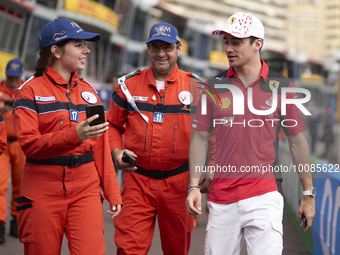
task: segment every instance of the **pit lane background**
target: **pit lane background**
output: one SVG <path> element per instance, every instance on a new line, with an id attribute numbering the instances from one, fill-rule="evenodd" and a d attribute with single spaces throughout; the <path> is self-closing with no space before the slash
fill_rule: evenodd
<path id="1" fill-rule="evenodd" d="M 283 188 L 285 204 L 285 209 L 308 249 L 311 254 L 318 254 L 331 255 L 340 254 L 340 216 L 339 212 L 340 206 L 340 174 L 326 171 L 322 171 L 313 173 L 314 186 L 317 188 L 316 203 L 316 212 L 313 223 L 312 230 L 304 233 L 302 228 L 299 227 L 300 223 L 297 219 L 298 206 L 303 197 L 302 192 L 302 187 L 298 178 L 297 173 L 283 173 Z M 283 165 L 288 165 L 292 164 L 291 157 L 288 146 L 284 145 L 280 151 L 280 163 Z M 325 169 L 332 170 L 332 165 L 315 157 L 311 156 L 311 164 L 315 165 L 320 164 Z"/>

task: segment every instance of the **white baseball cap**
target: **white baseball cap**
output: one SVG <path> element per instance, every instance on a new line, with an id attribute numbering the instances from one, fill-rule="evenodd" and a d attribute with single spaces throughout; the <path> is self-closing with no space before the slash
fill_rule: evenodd
<path id="1" fill-rule="evenodd" d="M 262 23 L 258 18 L 253 15 L 249 13 L 240 12 L 236 12 L 238 13 L 233 14 L 228 20 L 223 30 L 215 30 L 211 33 L 214 35 L 221 35 L 227 33 L 228 33 L 238 38 L 246 38 L 252 36 L 263 39 L 265 38 L 265 32 L 264 27 Z"/>

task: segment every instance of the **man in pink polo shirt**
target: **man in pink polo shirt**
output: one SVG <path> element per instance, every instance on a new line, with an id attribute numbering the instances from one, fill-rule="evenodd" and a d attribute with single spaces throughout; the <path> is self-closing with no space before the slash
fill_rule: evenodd
<path id="1" fill-rule="evenodd" d="M 298 107 L 290 102 L 296 100 L 296 93 L 292 93 L 293 85 L 290 80 L 269 69 L 265 62 L 260 59 L 260 51 L 263 45 L 265 34 L 262 22 L 252 14 L 239 12 L 229 18 L 224 29 L 213 31 L 213 35 L 222 35 L 225 45 L 224 49 L 229 61 L 230 69 L 206 81 L 205 89 L 210 93 L 202 93 L 193 126 L 195 130 L 190 147 L 190 176 L 187 201 L 188 212 L 192 214 L 201 214 L 201 197 L 199 181 L 202 172 L 208 172 L 204 165 L 210 132 L 214 129 L 216 137 L 216 166 L 209 171 L 215 173 L 214 179 L 206 179 L 204 187 L 211 185 L 208 201 L 209 213 L 204 254 L 239 254 L 244 239 L 246 241 L 248 254 L 282 254 L 282 231 L 283 200 L 278 179 L 281 175 L 278 163 L 278 137 L 281 127 L 288 138 L 290 150 L 297 170 L 310 165 L 309 150 L 306 140 L 302 132 L 305 130 Z M 304 198 L 300 205 L 298 217 L 301 221 L 304 216 L 307 220 L 306 232 L 311 226 L 315 212 L 315 191 L 310 173 L 303 168 L 299 175 L 303 189 Z M 217 93 L 212 98 L 209 94 Z"/>

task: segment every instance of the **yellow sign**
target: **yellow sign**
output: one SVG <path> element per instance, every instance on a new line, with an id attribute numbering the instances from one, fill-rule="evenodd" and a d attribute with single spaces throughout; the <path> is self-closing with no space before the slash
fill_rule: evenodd
<path id="1" fill-rule="evenodd" d="M 102 21 L 108 24 L 116 29 L 118 29 L 118 25 L 119 23 L 118 19 L 118 15 L 111 9 L 103 5 L 93 1 L 89 0 L 65 0 L 65 9 L 72 12 L 79 13 L 84 15 L 89 16 Z"/>
<path id="2" fill-rule="evenodd" d="M 182 38 L 180 38 L 180 40 L 182 47 L 182 51 L 188 54 L 188 45 L 187 41 Z"/>
<path id="3" fill-rule="evenodd" d="M 227 57 L 225 52 L 215 51 L 211 51 L 209 56 L 209 60 L 213 62 L 217 62 L 225 64 L 229 64 Z"/>
<path id="4" fill-rule="evenodd" d="M 13 54 L 8 53 L 6 52 L 0 51 L 0 80 L 5 79 L 6 77 L 6 73 L 5 75 L 7 63 L 12 59 L 16 58 L 17 57 Z"/>
<path id="5" fill-rule="evenodd" d="M 325 79 L 322 75 L 310 73 L 308 73 L 305 72 L 301 74 L 301 80 L 303 84 L 318 85 L 323 86 L 321 85 L 325 85 Z"/>

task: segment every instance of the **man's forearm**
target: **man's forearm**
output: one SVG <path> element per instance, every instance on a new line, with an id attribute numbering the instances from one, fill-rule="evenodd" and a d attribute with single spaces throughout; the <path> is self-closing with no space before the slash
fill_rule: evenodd
<path id="1" fill-rule="evenodd" d="M 297 171 L 299 177 L 304 191 L 312 188 L 313 187 L 312 174 L 310 170 L 310 158 L 308 144 L 303 134 L 304 133 L 301 133 L 297 135 L 292 137 L 288 137 L 289 142 L 289 146 L 292 157 L 293 163 L 295 164 Z"/>
<path id="2" fill-rule="evenodd" d="M 205 165 L 206 159 L 207 150 L 208 146 L 209 134 L 208 132 L 194 130 L 194 134 L 190 144 L 189 157 L 189 186 L 198 185 L 199 183 L 199 178 L 200 178 Z"/>

